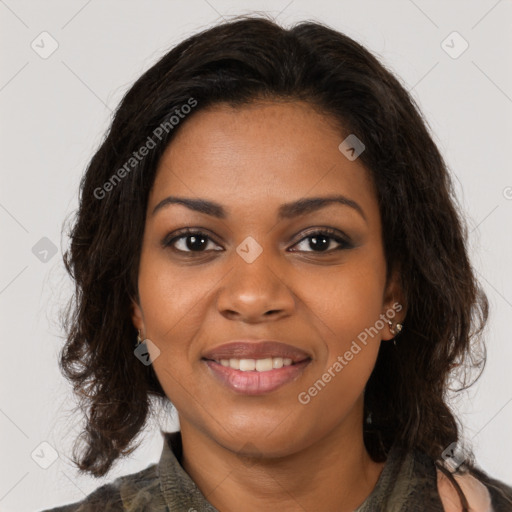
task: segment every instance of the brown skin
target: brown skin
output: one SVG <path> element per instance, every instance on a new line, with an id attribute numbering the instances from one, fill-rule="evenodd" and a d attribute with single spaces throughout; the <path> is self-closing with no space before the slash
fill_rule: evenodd
<path id="1" fill-rule="evenodd" d="M 358 159 L 350 161 L 337 149 L 342 139 L 333 123 L 304 102 L 259 102 L 236 109 L 221 104 L 196 113 L 182 127 L 162 157 L 149 199 L 139 272 L 140 304 L 133 304 L 133 324 L 162 351 L 152 364 L 165 392 L 178 411 L 184 450 L 183 466 L 210 502 L 222 512 L 275 510 L 338 511 L 355 509 L 373 490 L 384 465 L 371 460 L 363 443 L 363 392 L 377 357 L 380 341 L 393 338 L 387 325 L 305 406 L 298 401 L 298 395 L 312 386 L 348 349 L 359 333 L 371 326 L 396 302 L 404 302 L 395 278 L 386 286 L 386 269 L 378 204 L 370 176 Z M 254 396 L 238 395 L 215 380 L 201 357 L 206 350 L 231 340 L 245 338 L 279 340 L 307 351 L 313 360 L 297 379 L 268 394 Z M 359 203 L 367 220 L 351 207 L 334 204 L 293 219 L 276 220 L 279 205 L 304 198 L 341 194 Z M 209 199 L 222 204 L 227 211 L 226 219 L 218 219 L 174 203 L 151 215 L 154 206 L 169 195 Z M 344 232 L 355 243 L 353 248 L 333 250 L 341 245 L 331 237 L 327 252 L 315 249 L 307 235 L 324 226 Z M 192 254 L 185 237 L 164 249 L 160 242 L 169 234 L 187 226 L 211 236 L 207 247 Z M 235 250 L 250 235 L 264 250 L 250 265 Z M 392 321 L 404 320 L 405 307 Z"/>

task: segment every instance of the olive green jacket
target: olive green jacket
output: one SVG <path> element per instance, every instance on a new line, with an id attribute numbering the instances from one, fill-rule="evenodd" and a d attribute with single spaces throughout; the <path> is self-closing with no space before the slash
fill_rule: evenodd
<path id="1" fill-rule="evenodd" d="M 111 512 L 115 511 L 132 512 L 219 512 L 207 500 L 179 463 L 182 455 L 181 432 L 164 433 L 165 442 L 160 461 L 137 473 L 121 477 L 109 484 L 102 486 L 78 503 L 52 509 L 42 512 Z M 395 445 L 391 448 L 387 460 L 374 489 L 367 499 L 353 512 L 444 512 L 437 486 L 436 467 L 432 459 L 420 452 L 406 452 Z M 512 512 L 512 488 L 501 482 L 490 478 L 483 471 L 475 470 L 472 475 L 485 485 L 489 492 L 494 512 Z M 304 510 L 298 504 L 298 510 Z"/>

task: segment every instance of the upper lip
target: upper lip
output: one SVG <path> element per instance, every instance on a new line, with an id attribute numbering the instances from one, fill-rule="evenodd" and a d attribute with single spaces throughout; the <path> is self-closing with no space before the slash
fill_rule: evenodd
<path id="1" fill-rule="evenodd" d="M 202 356 L 203 358 L 218 361 L 222 359 L 260 359 L 274 357 L 290 358 L 295 363 L 302 361 L 306 359 L 310 359 L 310 355 L 303 350 L 288 344 L 272 340 L 235 340 L 207 350 Z"/>

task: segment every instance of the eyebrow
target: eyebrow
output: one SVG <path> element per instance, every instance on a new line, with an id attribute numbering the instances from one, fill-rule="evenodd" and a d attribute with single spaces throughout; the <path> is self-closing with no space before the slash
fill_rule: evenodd
<path id="1" fill-rule="evenodd" d="M 363 219 L 367 222 L 367 218 L 363 210 L 359 204 L 353 200 L 342 195 L 332 195 L 330 196 L 305 198 L 292 202 L 281 205 L 278 210 L 278 218 L 279 220 L 292 218 L 319 210 L 332 204 L 339 204 L 350 207 L 359 213 Z M 223 206 L 218 203 L 204 199 L 197 199 L 173 196 L 169 196 L 158 203 L 153 210 L 152 215 L 155 215 L 158 211 L 171 204 L 180 204 L 191 210 L 221 219 L 225 219 L 227 215 L 226 211 Z"/>

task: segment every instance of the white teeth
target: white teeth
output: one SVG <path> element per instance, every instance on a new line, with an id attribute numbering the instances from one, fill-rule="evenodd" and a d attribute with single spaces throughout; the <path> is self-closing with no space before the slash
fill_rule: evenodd
<path id="1" fill-rule="evenodd" d="M 279 357 L 275 357 L 277 358 L 273 358 L 273 368 L 278 369 L 282 367 L 284 363 L 283 360 L 283 358 Z"/>
<path id="2" fill-rule="evenodd" d="M 256 363 L 254 359 L 241 359 L 239 363 L 240 363 L 240 368 L 238 368 L 242 371 L 251 371 L 255 370 L 256 366 Z"/>
<path id="3" fill-rule="evenodd" d="M 264 359 L 260 359 L 256 360 L 255 369 L 260 372 L 264 371 L 268 371 L 273 369 L 273 363 L 272 358 L 268 358 Z"/>
<path id="4" fill-rule="evenodd" d="M 257 371 L 262 372 L 269 371 L 273 369 L 278 369 L 284 366 L 289 366 L 293 363 L 291 358 L 273 357 L 274 358 L 256 359 L 221 359 L 219 363 L 223 366 L 242 371 Z"/>

